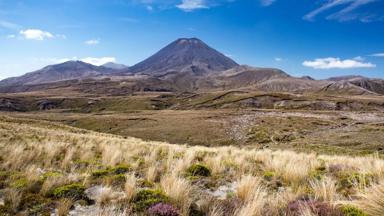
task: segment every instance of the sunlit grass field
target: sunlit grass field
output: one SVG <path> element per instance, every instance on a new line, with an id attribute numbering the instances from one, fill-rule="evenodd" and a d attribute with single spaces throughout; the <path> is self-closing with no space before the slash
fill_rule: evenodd
<path id="1" fill-rule="evenodd" d="M 88 131 L 67 126 L 43 121 L 11 117 L 3 115 L 0 120 L 0 215 L 154 215 L 158 216 L 189 215 L 202 215 L 275 216 L 286 215 L 290 216 L 309 215 L 329 216 L 338 215 L 344 216 L 366 215 L 375 216 L 384 215 L 384 161 L 376 153 L 362 157 L 321 155 L 314 153 L 297 153 L 293 151 L 284 151 L 260 150 L 230 146 L 222 147 L 211 147 L 191 146 L 145 141 L 138 139 Z"/>

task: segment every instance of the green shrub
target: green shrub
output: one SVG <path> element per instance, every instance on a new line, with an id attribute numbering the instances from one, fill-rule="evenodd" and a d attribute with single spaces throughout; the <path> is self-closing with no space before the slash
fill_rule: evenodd
<path id="1" fill-rule="evenodd" d="M 130 169 L 131 168 L 127 165 L 119 165 L 110 169 L 111 173 L 115 174 L 115 175 L 127 173 Z"/>
<path id="2" fill-rule="evenodd" d="M 58 177 L 62 176 L 62 173 L 61 173 L 57 171 L 51 171 L 44 173 L 41 177 L 41 178 L 44 182 L 47 178 L 52 177 Z"/>
<path id="3" fill-rule="evenodd" d="M 157 190 L 145 189 L 139 191 L 134 198 L 132 202 L 133 202 L 134 206 L 134 210 L 140 212 L 144 211 L 153 205 L 159 203 L 167 203 L 169 199 L 161 190 Z"/>
<path id="4" fill-rule="evenodd" d="M 372 183 L 373 179 L 372 175 L 367 174 L 353 173 L 351 174 L 347 174 L 340 176 L 339 182 L 339 187 L 342 188 L 350 188 L 359 185 L 369 186 Z"/>
<path id="5" fill-rule="evenodd" d="M 154 183 L 149 181 L 145 179 L 139 179 L 137 182 L 138 186 L 144 188 L 150 188 L 154 186 Z"/>
<path id="6" fill-rule="evenodd" d="M 272 181 L 273 177 L 274 179 L 275 173 L 271 171 L 265 171 L 263 177 L 264 179 L 268 181 Z"/>
<path id="7" fill-rule="evenodd" d="M 28 186 L 28 180 L 24 177 L 22 177 L 14 181 L 10 184 L 11 187 L 16 189 L 20 189 L 24 188 Z"/>
<path id="8" fill-rule="evenodd" d="M 207 177 L 211 175 L 211 170 L 206 166 L 202 164 L 194 164 L 188 168 L 187 171 L 186 170 L 188 176 L 203 176 Z"/>
<path id="9" fill-rule="evenodd" d="M 70 185 L 65 185 L 54 189 L 52 193 L 53 196 L 57 198 L 68 198 L 76 200 L 82 199 L 85 197 L 84 190 L 85 192 L 85 188 L 83 185 L 77 184 L 68 184 Z"/>
<path id="10" fill-rule="evenodd" d="M 130 167 L 126 165 L 118 165 L 118 166 L 110 168 L 93 171 L 91 174 L 93 178 L 98 178 L 110 175 L 117 175 L 127 173 L 130 169 Z"/>
<path id="11" fill-rule="evenodd" d="M 347 205 L 342 207 L 342 212 L 343 212 L 345 216 L 367 216 L 364 212 L 356 207 L 349 205 Z"/>
<path id="12" fill-rule="evenodd" d="M 322 180 L 324 178 L 325 172 L 323 171 L 317 170 L 317 169 L 315 170 L 310 172 L 309 174 L 309 178 L 318 180 Z"/>
<path id="13" fill-rule="evenodd" d="M 91 175 L 93 178 L 97 178 L 109 175 L 110 171 L 109 173 L 109 170 L 105 169 L 101 170 L 97 170 L 92 172 Z"/>
<path id="14" fill-rule="evenodd" d="M 124 184 L 126 180 L 125 174 L 119 174 L 117 175 L 109 176 L 105 177 L 104 181 L 110 182 L 108 183 L 116 186 L 119 185 L 124 185 Z"/>

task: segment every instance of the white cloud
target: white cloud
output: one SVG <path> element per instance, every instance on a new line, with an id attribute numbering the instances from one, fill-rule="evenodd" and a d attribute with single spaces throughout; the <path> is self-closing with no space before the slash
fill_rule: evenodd
<path id="1" fill-rule="evenodd" d="M 355 57 L 352 59 L 359 61 L 363 61 L 366 59 L 364 57 L 358 56 L 356 57 Z"/>
<path id="2" fill-rule="evenodd" d="M 100 43 L 100 40 L 96 39 L 93 39 L 85 41 L 85 44 L 90 45 L 96 45 Z"/>
<path id="3" fill-rule="evenodd" d="M 264 6 L 269 6 L 275 2 L 275 0 L 260 0 L 261 5 Z"/>
<path id="4" fill-rule="evenodd" d="M 359 8 L 365 5 L 375 2 L 380 1 L 378 0 L 327 0 L 325 4 L 318 8 L 305 15 L 303 18 L 306 20 L 310 21 L 314 20 L 315 17 L 324 12 L 335 8 L 343 5 L 347 5 L 342 9 L 338 11 L 327 16 L 326 18 L 341 21 L 345 21 L 358 19 L 363 22 L 367 22 L 367 17 L 369 17 L 369 21 L 373 21 L 371 20 L 374 19 L 375 15 L 369 14 L 370 15 L 365 14 L 367 13 L 361 14 L 354 12 L 355 11 Z"/>
<path id="5" fill-rule="evenodd" d="M 61 34 L 57 34 L 56 36 L 55 34 L 55 37 L 63 39 L 67 39 L 66 35 Z"/>
<path id="6" fill-rule="evenodd" d="M 153 7 L 149 5 L 147 5 L 146 8 L 148 11 L 153 11 Z"/>
<path id="7" fill-rule="evenodd" d="M 274 59 L 276 62 L 280 62 L 284 60 L 283 59 L 279 57 L 275 57 Z"/>
<path id="8" fill-rule="evenodd" d="M 73 57 L 71 58 L 36 58 L 35 57 L 34 62 L 38 62 L 44 64 L 58 64 L 63 63 L 69 61 L 82 61 L 86 63 L 92 64 L 98 66 L 102 65 L 109 62 L 116 62 L 116 58 L 114 57 L 99 57 L 101 58 L 93 57 L 87 57 L 83 58 Z"/>
<path id="9" fill-rule="evenodd" d="M 37 40 L 41 41 L 48 38 L 54 38 L 54 35 L 52 33 L 44 31 L 37 29 L 25 29 L 27 30 L 22 30 L 19 32 L 25 39 L 32 40 Z"/>
<path id="10" fill-rule="evenodd" d="M 176 6 L 178 8 L 184 11 L 189 12 L 199 9 L 203 9 L 208 8 L 204 0 L 182 0 L 182 3 Z"/>
<path id="11" fill-rule="evenodd" d="M 7 39 L 12 39 L 16 38 L 16 35 L 12 34 L 8 35 L 7 34 Z"/>
<path id="12" fill-rule="evenodd" d="M 306 61 L 302 62 L 303 66 L 310 67 L 314 69 L 344 69 L 363 68 L 372 68 L 376 67 L 376 65 L 368 62 L 364 62 L 360 60 L 354 59 L 348 59 L 342 60 L 339 58 L 328 57 L 330 58 L 320 58 L 316 59 L 313 61 Z"/>
<path id="13" fill-rule="evenodd" d="M 91 57 L 87 57 L 82 59 L 81 60 L 81 61 L 91 64 L 98 66 L 105 64 L 109 62 L 116 62 L 116 58 L 114 57 L 103 57 L 99 58 Z"/>
<path id="14" fill-rule="evenodd" d="M 384 53 L 376 53 L 369 56 L 378 57 L 384 57 Z"/>

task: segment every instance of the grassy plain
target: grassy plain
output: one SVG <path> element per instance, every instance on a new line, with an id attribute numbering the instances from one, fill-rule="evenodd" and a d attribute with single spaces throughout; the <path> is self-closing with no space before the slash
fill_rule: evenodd
<path id="1" fill-rule="evenodd" d="M 219 147 L 210 147 L 179 145 L 172 145 L 164 142 L 146 141 L 139 139 L 89 131 L 46 121 L 11 117 L 3 114 L 0 118 L 0 155 L 1 179 L 0 213 L 4 215 L 32 215 L 36 214 L 47 215 L 54 213 L 58 215 L 65 215 L 69 212 L 79 215 L 83 212 L 94 215 L 237 215 L 241 216 L 276 215 L 383 215 L 384 179 L 384 161 L 376 154 L 362 157 L 342 156 L 334 156 L 312 153 L 298 153 L 287 150 L 272 151 L 267 149 L 243 148 L 233 146 Z"/>

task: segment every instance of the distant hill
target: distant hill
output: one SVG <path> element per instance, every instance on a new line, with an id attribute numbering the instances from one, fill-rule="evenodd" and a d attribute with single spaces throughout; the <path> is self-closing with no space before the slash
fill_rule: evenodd
<path id="1" fill-rule="evenodd" d="M 192 72 L 196 74 L 203 74 L 215 71 L 223 71 L 238 66 L 236 62 L 212 48 L 197 38 L 182 38 L 173 42 L 152 56 L 145 60 L 129 68 L 132 73 L 159 74 L 163 74 L 171 72 Z"/>
<path id="2" fill-rule="evenodd" d="M 80 61 L 69 61 L 64 63 L 53 65 L 48 66 L 36 71 L 28 73 L 22 76 L 10 78 L 0 81 L 0 86 L 23 85 L 30 85 L 56 82 L 60 81 L 77 79 L 81 79 L 103 75 L 109 75 L 114 72 L 114 69 L 103 67 L 96 66 Z"/>
<path id="3" fill-rule="evenodd" d="M 347 94 L 354 95 L 375 94 L 379 94 L 384 95 L 384 80 L 380 79 L 372 79 L 368 78 L 358 75 L 350 75 L 348 76 L 333 77 L 326 80 L 330 82 L 320 91 L 336 94 Z"/>
<path id="4" fill-rule="evenodd" d="M 128 69 L 128 66 L 127 66 L 123 64 L 118 64 L 113 62 L 109 62 L 107 63 L 102 65 L 102 66 L 107 68 L 119 70 Z"/>

